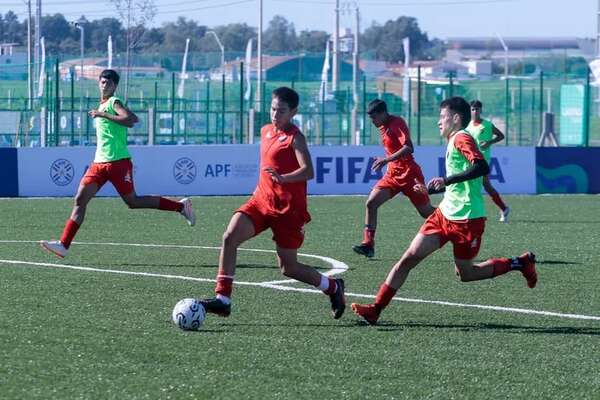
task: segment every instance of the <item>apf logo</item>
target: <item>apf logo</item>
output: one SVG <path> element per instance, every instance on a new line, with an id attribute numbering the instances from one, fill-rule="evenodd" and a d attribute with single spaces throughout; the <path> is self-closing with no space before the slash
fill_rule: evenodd
<path id="1" fill-rule="evenodd" d="M 186 157 L 182 157 L 176 161 L 173 167 L 173 174 L 176 181 L 181 184 L 188 184 L 192 183 L 195 179 L 197 174 L 196 166 L 193 160 Z"/>
<path id="2" fill-rule="evenodd" d="M 65 186 L 71 183 L 73 179 L 74 175 L 74 169 L 73 164 L 69 161 L 65 159 L 56 159 L 52 164 L 50 170 L 50 176 L 52 180 L 56 185 L 61 186 Z"/>

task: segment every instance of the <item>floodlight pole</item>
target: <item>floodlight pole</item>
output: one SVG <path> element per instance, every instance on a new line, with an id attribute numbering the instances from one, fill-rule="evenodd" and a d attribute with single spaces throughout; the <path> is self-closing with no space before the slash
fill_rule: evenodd
<path id="1" fill-rule="evenodd" d="M 339 38 L 340 8 L 340 4 L 339 0 L 336 0 L 335 13 L 335 27 L 333 45 L 332 86 L 332 90 L 333 92 L 337 91 L 338 87 L 339 79 Z"/>
<path id="2" fill-rule="evenodd" d="M 263 0 L 259 0 L 259 13 L 257 47 L 257 76 L 256 99 L 256 107 L 255 109 L 258 113 L 262 112 L 262 107 L 261 103 L 262 99 L 262 81 L 263 67 L 262 44 L 263 22 Z"/>
<path id="3" fill-rule="evenodd" d="M 504 50 L 504 76 L 506 80 L 508 77 L 508 48 L 503 39 L 498 32 L 496 34 Z"/>
<path id="4" fill-rule="evenodd" d="M 83 24 L 83 19 L 78 21 L 72 22 L 73 26 L 80 30 L 80 71 L 79 75 L 80 97 L 80 127 L 79 131 L 81 136 L 81 131 L 83 127 L 83 97 L 84 93 L 83 80 L 84 72 L 83 74 L 84 68 L 84 38 L 85 36 Z"/>
<path id="5" fill-rule="evenodd" d="M 28 11 L 27 30 L 27 41 L 28 51 L 27 55 L 28 63 L 28 109 L 30 110 L 32 109 L 33 89 L 33 82 L 32 59 L 32 41 L 31 22 L 32 18 L 31 7 L 31 0 L 27 0 Z"/>
<path id="6" fill-rule="evenodd" d="M 225 66 L 224 67 L 225 62 L 224 47 L 221 42 L 215 31 L 210 30 L 212 31 L 207 31 L 207 34 L 212 34 L 214 37 L 220 49 L 221 53 L 221 69 L 224 74 L 224 70 Z"/>

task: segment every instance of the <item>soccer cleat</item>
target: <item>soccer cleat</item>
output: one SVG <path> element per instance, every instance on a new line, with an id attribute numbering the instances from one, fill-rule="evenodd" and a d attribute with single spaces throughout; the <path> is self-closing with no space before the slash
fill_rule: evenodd
<path id="1" fill-rule="evenodd" d="M 183 206 L 182 210 L 180 212 L 187 221 L 188 225 L 193 226 L 195 225 L 196 219 L 195 214 L 192 207 L 192 203 L 190 199 L 188 198 L 184 198 L 179 201 Z"/>
<path id="2" fill-rule="evenodd" d="M 335 279 L 336 285 L 336 289 L 333 294 L 329 295 L 331 304 L 332 314 L 334 319 L 339 319 L 344 314 L 346 302 L 344 292 L 344 283 L 343 279 Z"/>
<path id="3" fill-rule="evenodd" d="M 352 248 L 355 253 L 366 256 L 367 258 L 371 258 L 374 257 L 375 252 L 374 250 L 374 246 L 363 243 L 362 244 L 353 246 Z"/>
<path id="4" fill-rule="evenodd" d="M 354 313 L 363 318 L 367 323 L 371 325 L 375 325 L 379 317 L 380 312 L 375 304 L 365 304 L 351 303 L 351 307 Z"/>
<path id="5" fill-rule="evenodd" d="M 532 252 L 528 252 L 518 257 L 522 265 L 521 271 L 523 275 L 527 281 L 528 288 L 535 288 L 538 279 L 537 272 L 535 266 L 535 256 Z"/>
<path id="6" fill-rule="evenodd" d="M 200 299 L 199 301 L 204 307 L 206 312 L 215 314 L 222 317 L 228 317 L 231 312 L 231 304 L 226 304 L 217 298 L 212 298 L 208 299 Z"/>
<path id="7" fill-rule="evenodd" d="M 499 221 L 502 222 L 506 223 L 508 222 L 508 218 L 510 211 L 510 207 L 506 207 L 504 210 L 500 211 L 500 217 Z"/>
<path id="8" fill-rule="evenodd" d="M 40 246 L 46 250 L 54 254 L 60 258 L 64 258 L 67 255 L 68 251 L 60 241 L 49 241 L 43 240 L 41 241 L 40 242 Z"/>

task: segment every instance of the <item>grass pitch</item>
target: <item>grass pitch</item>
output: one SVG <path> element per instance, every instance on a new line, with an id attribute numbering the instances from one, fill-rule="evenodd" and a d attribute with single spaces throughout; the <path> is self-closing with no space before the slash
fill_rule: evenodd
<path id="1" fill-rule="evenodd" d="M 233 314 L 226 319 L 209 315 L 200 332 L 182 332 L 170 322 L 171 309 L 180 298 L 212 296 L 218 251 L 194 246 L 217 247 L 233 210 L 246 200 L 242 197 L 193 198 L 199 224 L 190 229 L 179 215 L 167 212 L 130 210 L 118 199 L 94 199 L 68 257 L 62 261 L 41 250 L 34 240 L 58 238 L 71 207 L 72 199 L 0 199 L 0 398 L 5 399 L 230 399 L 253 398 L 302 399 L 597 399 L 600 392 L 600 296 L 600 203 L 597 196 L 506 196 L 512 211 L 510 224 L 498 224 L 496 208 L 488 202 L 488 221 L 479 258 L 519 255 L 527 249 L 536 252 L 540 277 L 537 288 L 530 290 L 519 273 L 511 273 L 493 280 L 462 284 L 454 277 L 451 246 L 446 246 L 414 270 L 397 296 L 406 300 L 393 302 L 375 327 L 364 326 L 348 309 L 341 321 L 330 319 L 328 298 L 318 293 L 262 287 L 259 282 L 283 280 L 272 253 L 240 251 L 233 297 Z M 351 246 L 360 241 L 365 197 L 312 197 L 308 203 L 314 220 L 307 226 L 303 253 L 329 257 L 349 266 L 341 275 L 346 281 L 349 302 L 372 300 L 361 295 L 373 295 L 389 269 L 407 247 L 422 221 L 406 198 L 399 197 L 380 208 L 376 258 L 368 260 L 352 253 Z M 275 249 L 268 232 L 244 244 L 251 249 Z M 304 256 L 302 260 L 326 272 L 331 266 L 329 262 Z M 184 245 L 192 247 L 117 246 L 106 243 L 165 245 Z M 54 268 L 51 264 L 111 271 Z M 310 290 L 306 285 L 286 283 L 279 286 Z M 171 275 L 208 280 L 169 279 L 158 275 Z M 153 276 L 119 274 L 114 271 L 157 274 Z M 465 304 L 495 306 L 487 309 L 460 306 Z M 540 315 L 541 310 L 561 315 Z"/>

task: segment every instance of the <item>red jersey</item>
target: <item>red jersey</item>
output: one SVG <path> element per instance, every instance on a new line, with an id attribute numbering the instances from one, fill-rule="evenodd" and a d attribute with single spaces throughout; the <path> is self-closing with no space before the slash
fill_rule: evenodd
<path id="1" fill-rule="evenodd" d="M 275 183 L 272 179 L 270 174 L 263 170 L 267 167 L 271 167 L 283 175 L 294 171 L 300 168 L 293 146 L 294 137 L 302 134 L 294 124 L 285 130 L 279 130 L 272 124 L 267 124 L 261 129 L 260 162 L 259 181 L 253 195 L 254 199 L 259 202 L 268 214 L 279 215 L 291 212 L 300 214 L 306 223 L 311 219 L 307 210 L 307 181 L 284 183 Z"/>
<path id="2" fill-rule="evenodd" d="M 386 158 L 398 151 L 410 141 L 410 132 L 403 118 L 391 115 L 388 120 L 384 125 L 379 127 L 382 143 L 384 147 Z M 387 174 L 389 174 L 400 178 L 408 173 L 411 167 L 418 166 L 411 153 L 396 160 L 392 161 L 387 164 Z"/>

